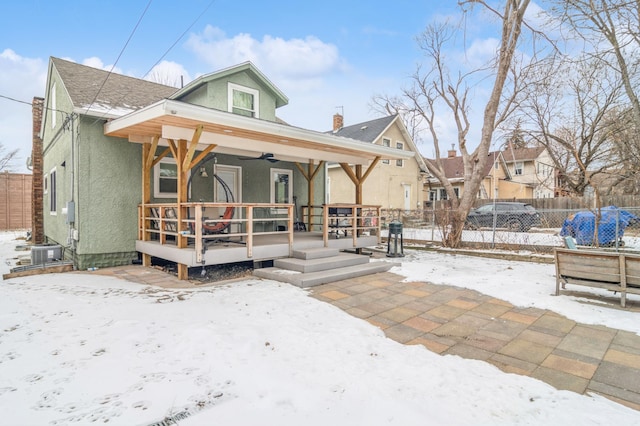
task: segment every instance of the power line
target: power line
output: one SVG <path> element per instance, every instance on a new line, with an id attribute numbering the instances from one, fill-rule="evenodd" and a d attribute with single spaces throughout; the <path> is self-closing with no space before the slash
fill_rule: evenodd
<path id="1" fill-rule="evenodd" d="M 0 94 L 0 98 L 2 98 L 18 103 L 24 104 L 33 107 L 33 103 L 31 102 L 24 101 Z M 55 109 L 48 107 L 43 104 L 42 107 L 47 110 L 55 112 L 60 112 L 60 113 L 69 115 L 73 114 L 66 111 Z"/>
<path id="2" fill-rule="evenodd" d="M 144 79 L 166 56 L 185 35 L 200 19 L 209 9 L 215 2 L 217 0 L 211 0 L 207 6 L 203 10 L 192 22 L 163 54 L 142 77 Z M 111 107 L 95 120 L 92 124 L 93 125 L 103 118 L 107 113 L 113 109 L 113 107 Z M 127 96 L 124 94 L 120 101 L 122 101 Z M 90 106 L 95 102 L 95 98 L 94 100 Z M 110 70 L 109 75 L 112 74 Z M 152 0 L 150 0 L 150 4 Z M 146 8 L 145 11 L 146 14 Z M 96 96 L 97 99 L 97 93 Z"/>
<path id="3" fill-rule="evenodd" d="M 115 61 L 108 73 L 102 84 L 96 93 L 94 98 L 90 104 L 86 109 L 87 113 L 89 111 L 97 99 L 99 94 L 104 87 L 106 83 L 128 45 L 149 8 L 153 0 L 149 0 L 142 14 L 139 18 L 134 28 L 133 29 Z"/>
<path id="4" fill-rule="evenodd" d="M 16 99 L 8 96 L 2 95 L 0 93 L 0 98 L 2 98 L 19 103 L 25 104 L 30 106 L 34 105 L 30 102 L 28 102 Z"/>
<path id="5" fill-rule="evenodd" d="M 185 35 L 199 20 L 209 9 L 213 4 L 217 0 L 211 0 L 209 4 L 205 8 L 175 41 L 163 54 L 152 66 L 144 75 L 143 78 L 144 78 L 152 71 L 154 67 L 158 65 L 175 46 Z"/>

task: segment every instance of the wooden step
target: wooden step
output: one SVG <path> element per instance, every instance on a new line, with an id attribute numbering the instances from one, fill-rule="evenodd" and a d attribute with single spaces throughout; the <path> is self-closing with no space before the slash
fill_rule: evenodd
<path id="1" fill-rule="evenodd" d="M 369 263 L 369 257 L 355 254 L 341 253 L 336 256 L 307 259 L 292 258 L 278 259 L 274 260 L 274 266 L 280 268 L 304 273 L 335 269 L 362 264 Z"/>
<path id="2" fill-rule="evenodd" d="M 377 261 L 334 269 L 303 273 L 275 267 L 259 269 L 254 270 L 253 275 L 262 278 L 289 283 L 304 288 L 315 286 L 346 279 L 388 271 L 394 266 L 398 266 L 401 264 L 385 261 Z"/>

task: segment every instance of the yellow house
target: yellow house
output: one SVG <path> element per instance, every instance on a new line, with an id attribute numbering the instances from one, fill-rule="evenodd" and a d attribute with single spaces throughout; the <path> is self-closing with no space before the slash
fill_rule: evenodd
<path id="1" fill-rule="evenodd" d="M 557 172 L 556 168 L 547 149 L 543 146 L 529 147 L 516 147 L 509 145 L 502 153 L 508 168 L 512 175 L 512 180 L 523 184 L 521 190 L 526 192 L 527 196 L 515 195 L 515 198 L 554 198 L 556 190 L 555 179 Z"/>
<path id="2" fill-rule="evenodd" d="M 477 195 L 477 199 L 494 199 L 532 198 L 533 190 L 531 186 L 521 182 L 515 182 L 503 155 L 500 151 L 488 152 L 489 159 L 485 167 L 484 177 Z M 448 151 L 448 157 L 441 159 L 447 179 L 453 186 L 456 194 L 459 198 L 464 193 L 464 168 L 462 156 L 457 156 L 456 151 L 453 149 Z M 447 200 L 448 196 L 444 187 L 436 177 L 429 177 L 425 182 L 425 191 L 428 195 L 428 204 L 438 201 Z M 435 160 L 425 159 L 425 161 L 431 162 Z"/>
<path id="3" fill-rule="evenodd" d="M 426 166 L 413 141 L 399 115 L 388 116 L 349 126 L 343 128 L 343 116 L 337 113 L 333 118 L 333 134 L 339 136 L 386 147 L 390 147 L 405 151 L 413 152 L 414 156 L 409 159 L 382 159 L 371 171 L 363 185 L 362 203 L 369 205 L 379 205 L 385 208 L 411 210 L 422 208 L 423 204 L 423 179 L 427 172 Z M 352 203 L 354 199 L 354 186 L 349 177 L 336 162 L 327 166 L 327 203 Z"/>

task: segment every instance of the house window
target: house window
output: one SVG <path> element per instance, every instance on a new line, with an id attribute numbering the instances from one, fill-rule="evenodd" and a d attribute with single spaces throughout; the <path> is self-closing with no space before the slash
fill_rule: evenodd
<path id="1" fill-rule="evenodd" d="M 456 196 L 456 198 L 459 198 L 460 196 L 459 192 L 459 188 L 454 188 L 454 192 Z"/>
<path id="2" fill-rule="evenodd" d="M 437 192 L 435 190 L 431 190 L 430 192 L 429 190 L 429 201 L 434 202 L 432 201 L 436 201 L 437 196 Z"/>
<path id="3" fill-rule="evenodd" d="M 447 194 L 446 189 L 440 189 L 440 200 L 447 200 Z"/>
<path id="4" fill-rule="evenodd" d="M 259 118 L 258 110 L 259 100 L 259 93 L 257 90 L 231 83 L 228 83 L 228 110 L 233 113 L 250 117 Z"/>
<path id="5" fill-rule="evenodd" d="M 50 213 L 52 215 L 57 215 L 57 185 L 56 170 L 55 168 L 50 171 L 49 176 L 50 183 L 49 186 L 49 191 Z"/>
<path id="6" fill-rule="evenodd" d="M 383 138 L 382 141 L 382 145 L 385 147 L 390 147 L 391 141 L 391 140 L 387 138 Z M 390 163 L 389 159 L 385 159 L 381 161 L 384 164 L 388 164 Z"/>
<path id="7" fill-rule="evenodd" d="M 177 198 L 178 176 L 178 172 L 177 165 L 174 159 L 170 158 L 164 158 L 154 166 L 154 198 Z"/>
<path id="8" fill-rule="evenodd" d="M 516 162 L 514 165 L 514 174 L 517 175 L 522 175 L 523 173 L 524 163 L 522 162 Z"/>
<path id="9" fill-rule="evenodd" d="M 43 192 L 45 195 L 48 194 L 48 187 L 49 189 L 48 182 L 48 174 L 44 174 L 43 179 Z"/>
<path id="10" fill-rule="evenodd" d="M 292 183 L 292 171 L 285 169 L 271 169 L 270 173 L 271 177 L 270 202 L 274 204 L 288 204 L 292 203 L 293 196 L 292 192 L 293 188 Z M 276 213 L 284 214 L 287 210 L 281 209 Z"/>
<path id="11" fill-rule="evenodd" d="M 396 144 L 396 148 L 400 150 L 404 150 L 404 143 L 400 142 L 397 142 Z M 404 163 L 404 160 L 402 159 L 397 159 L 396 162 L 396 166 L 401 167 L 403 167 Z"/>

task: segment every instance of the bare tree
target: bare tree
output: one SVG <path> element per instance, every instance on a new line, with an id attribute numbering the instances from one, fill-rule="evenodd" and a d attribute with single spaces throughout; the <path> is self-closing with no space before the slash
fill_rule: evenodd
<path id="1" fill-rule="evenodd" d="M 618 164 L 610 182 L 609 193 L 630 194 L 635 195 L 640 194 L 640 129 L 634 121 L 631 109 L 621 112 L 615 111 L 610 118 L 612 121 L 612 136 L 615 154 L 618 160 Z"/>
<path id="2" fill-rule="evenodd" d="M 612 181 L 610 175 L 616 171 L 621 160 L 620 150 L 616 150 L 615 135 L 620 132 L 615 126 L 617 122 L 616 113 L 621 104 L 623 90 L 619 80 L 612 76 L 609 68 L 593 58 L 575 61 L 563 57 L 562 61 L 552 60 L 536 65 L 536 75 L 542 76 L 527 86 L 525 97 L 518 114 L 521 121 L 527 121 L 529 125 L 528 134 L 538 143 L 546 147 L 560 174 L 566 192 L 582 196 L 588 186 L 599 192 L 605 192 Z"/>
<path id="3" fill-rule="evenodd" d="M 517 100 L 518 72 L 517 49 L 529 0 L 506 0 L 502 10 L 494 9 L 489 2 L 482 0 L 465 0 L 458 2 L 465 14 L 471 14 L 476 6 L 496 15 L 502 25 L 499 48 L 493 61 L 485 67 L 454 73 L 449 66 L 455 63 L 445 55 L 445 48 L 462 30 L 447 23 L 431 24 L 418 38 L 418 44 L 426 56 L 425 66 L 418 66 L 411 78 L 411 86 L 403 91 L 401 101 L 390 97 L 377 99 L 376 105 L 397 105 L 391 109 L 407 112 L 425 123 L 434 147 L 435 159 L 426 163 L 430 173 L 437 178 L 446 190 L 453 207 L 443 241 L 444 246 L 455 247 L 459 245 L 465 220 L 472 206 L 484 177 L 489 150 L 496 129 L 512 112 Z M 462 156 L 464 167 L 464 191 L 458 199 L 453 187 L 446 177 L 441 159 L 440 134 L 437 122 L 443 119 L 441 111 L 448 111 L 449 118 L 456 125 L 458 146 Z M 480 139 L 474 149 L 468 145 L 467 137 L 470 129 L 469 108 L 470 87 L 480 80 L 493 81 L 484 109 Z M 508 83 L 511 90 L 504 90 Z M 442 141 L 448 145 L 451 141 Z"/>
<path id="4" fill-rule="evenodd" d="M 0 172 L 6 171 L 10 173 L 13 169 L 13 162 L 18 153 L 18 149 L 11 151 L 7 151 L 5 147 L 0 143 Z"/>
<path id="5" fill-rule="evenodd" d="M 564 23 L 568 23 L 574 31 L 573 35 L 589 43 L 592 47 L 591 54 L 616 73 L 623 86 L 631 106 L 630 110 L 636 125 L 640 126 L 640 102 L 637 89 L 640 83 L 640 57 L 638 53 L 640 49 L 640 0 L 555 0 L 556 10 Z"/>

